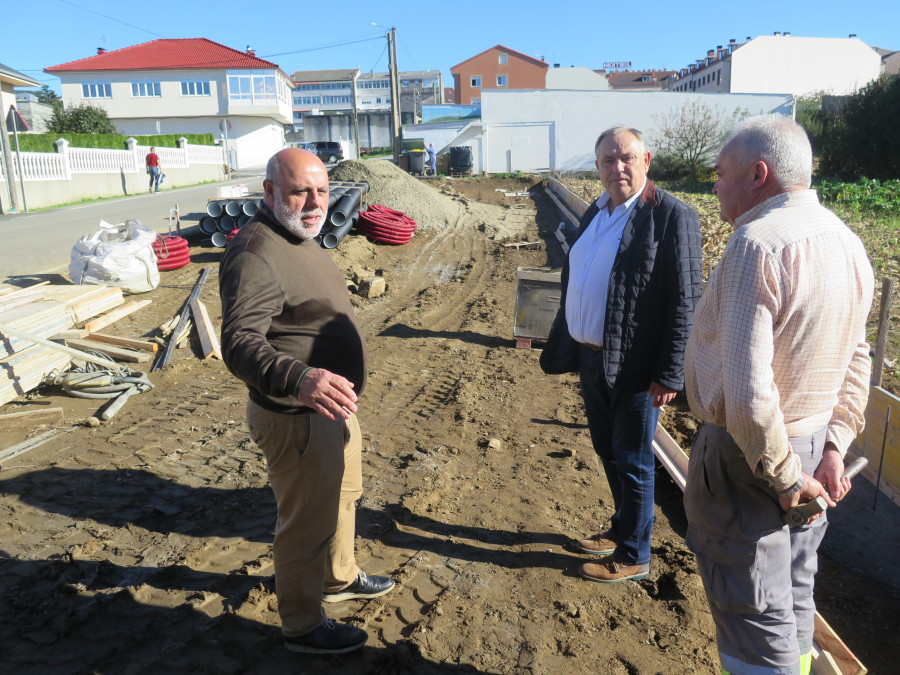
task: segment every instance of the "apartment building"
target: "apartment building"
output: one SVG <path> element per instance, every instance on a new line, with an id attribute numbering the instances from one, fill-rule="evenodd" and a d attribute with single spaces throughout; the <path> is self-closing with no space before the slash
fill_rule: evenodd
<path id="1" fill-rule="evenodd" d="M 457 104 L 478 105 L 481 101 L 481 92 L 485 89 L 545 89 L 549 65 L 545 62 L 508 48 L 502 45 L 497 45 L 452 67 L 451 72 L 454 78 L 455 100 Z"/>
<path id="2" fill-rule="evenodd" d="M 880 75 L 882 67 L 881 56 L 853 34 L 845 38 L 794 37 L 788 32 L 776 32 L 773 36 L 747 37 L 745 42 L 738 42 L 734 39 L 707 52 L 706 56 L 679 70 L 665 80 L 665 87 L 668 91 L 710 93 L 787 93 L 799 96 L 820 92 L 836 95 L 850 95 Z"/>

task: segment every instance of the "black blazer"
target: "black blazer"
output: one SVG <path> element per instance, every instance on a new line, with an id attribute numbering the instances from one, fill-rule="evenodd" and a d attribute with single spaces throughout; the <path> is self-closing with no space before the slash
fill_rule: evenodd
<path id="1" fill-rule="evenodd" d="M 604 372 L 608 387 L 618 387 L 631 392 L 646 390 L 652 381 L 677 391 L 683 389 L 683 356 L 691 328 L 694 307 L 702 292 L 702 247 L 698 215 L 694 210 L 662 189 L 657 188 L 649 179 L 626 223 L 607 287 L 597 289 L 598 302 L 606 301 L 603 359 Z M 568 257 L 561 275 L 561 297 L 560 306 L 541 358 L 541 368 L 548 373 L 578 372 L 578 345 L 569 334 L 565 318 L 565 308 L 569 271 Z M 580 238 L 599 210 L 595 201 L 581 219 L 576 239 Z"/>

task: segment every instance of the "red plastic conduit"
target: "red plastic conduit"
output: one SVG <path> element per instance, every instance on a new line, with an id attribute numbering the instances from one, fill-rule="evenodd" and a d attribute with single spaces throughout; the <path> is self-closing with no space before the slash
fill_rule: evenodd
<path id="1" fill-rule="evenodd" d="M 369 238 L 380 243 L 395 244 L 399 245 L 408 243 L 412 237 L 417 226 L 415 221 L 402 212 L 398 211 L 376 204 L 370 204 L 368 210 L 360 214 L 357 228 Z"/>
<path id="2" fill-rule="evenodd" d="M 186 265 L 190 262 L 190 256 L 187 239 L 175 236 L 159 236 L 152 246 L 154 253 L 158 256 L 157 266 L 160 271 L 166 271 L 178 269 Z"/>

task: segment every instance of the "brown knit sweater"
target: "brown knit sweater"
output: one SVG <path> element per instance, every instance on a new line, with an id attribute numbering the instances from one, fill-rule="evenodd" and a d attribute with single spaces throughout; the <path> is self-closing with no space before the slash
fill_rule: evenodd
<path id="1" fill-rule="evenodd" d="M 221 344 L 224 361 L 231 372 L 247 384 L 250 398 L 262 407 L 276 412 L 293 413 L 309 410 L 299 404 L 296 396 L 301 373 L 308 366 L 325 369 L 344 376 L 354 384 L 356 393 L 361 395 L 366 379 L 366 352 L 360 329 L 352 308 L 343 276 L 326 251 L 314 240 L 304 241 L 294 236 L 279 224 L 269 209 L 262 204 L 254 219 L 245 225 L 229 244 L 221 261 L 219 280 L 223 319 Z"/>

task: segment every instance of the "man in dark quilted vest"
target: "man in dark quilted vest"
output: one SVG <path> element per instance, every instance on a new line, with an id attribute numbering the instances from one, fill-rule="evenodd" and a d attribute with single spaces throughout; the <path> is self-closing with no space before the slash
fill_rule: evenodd
<path id="1" fill-rule="evenodd" d="M 585 212 L 562 273 L 561 305 L 540 361 L 547 373 L 578 372 L 593 446 L 601 461 L 613 496 L 614 510 L 606 530 L 575 543 L 577 549 L 595 559 L 580 566 L 580 575 L 586 580 L 608 584 L 649 575 L 651 531 L 654 519 L 654 482 L 655 464 L 652 443 L 661 407 L 683 389 L 683 355 L 692 324 L 693 309 L 701 293 L 702 250 L 698 216 L 690 207 L 656 186 L 646 177 L 652 159 L 639 130 L 618 126 L 602 132 L 595 145 L 596 166 L 605 191 Z"/>

